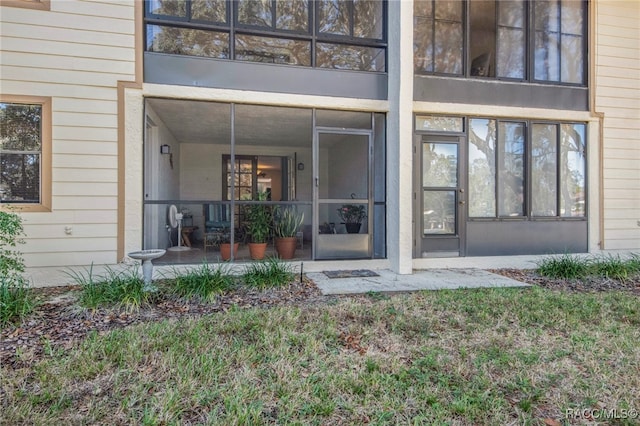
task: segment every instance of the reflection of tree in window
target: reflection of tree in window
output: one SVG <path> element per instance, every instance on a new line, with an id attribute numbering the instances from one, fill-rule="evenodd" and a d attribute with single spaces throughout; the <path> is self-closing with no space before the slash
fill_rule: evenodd
<path id="1" fill-rule="evenodd" d="M 524 212 L 524 123 L 499 122 L 498 131 L 498 216 L 521 216 Z"/>
<path id="2" fill-rule="evenodd" d="M 469 144 L 469 169 L 468 173 L 469 177 L 469 213 L 470 217 L 496 217 L 495 185 L 495 178 L 496 174 L 495 161 L 496 121 L 485 119 L 470 119 Z"/>
<path id="3" fill-rule="evenodd" d="M 585 205 L 586 200 L 585 193 L 585 151 L 586 147 L 585 136 L 585 124 L 561 124 L 561 131 L 560 162 L 560 171 L 561 181 L 560 185 L 561 203 L 561 208 L 560 215 L 566 217 L 582 217 L 586 214 Z"/>
<path id="4" fill-rule="evenodd" d="M 435 0 L 419 1 L 414 1 L 414 64 L 416 72 L 432 72 L 450 74 L 462 74 L 462 50 L 463 46 L 462 15 L 462 2 L 454 0 L 448 1 Z"/>
<path id="5" fill-rule="evenodd" d="M 558 126 L 551 124 L 532 124 L 532 131 L 531 152 L 532 198 L 532 202 L 531 211 L 533 216 L 557 216 L 557 134 Z"/>
<path id="6" fill-rule="evenodd" d="M 38 105 L 0 103 L 0 199 L 4 202 L 39 202 L 40 194 L 40 166 L 41 144 L 41 127 L 42 107 Z"/>

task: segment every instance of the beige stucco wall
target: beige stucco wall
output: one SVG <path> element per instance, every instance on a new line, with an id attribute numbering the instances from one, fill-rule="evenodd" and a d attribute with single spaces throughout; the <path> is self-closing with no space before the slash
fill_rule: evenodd
<path id="1" fill-rule="evenodd" d="M 598 0 L 595 5 L 596 10 L 595 43 L 595 110 L 604 115 L 603 124 L 602 161 L 603 213 L 604 249 L 640 249 L 640 1 L 628 0 L 611 1 L 607 0 Z"/>
<path id="2" fill-rule="evenodd" d="M 61 267 L 117 262 L 117 240 L 117 82 L 134 80 L 134 2 L 112 1 L 66 1 L 51 1 L 50 11 L 0 6 L 0 93 L 15 95 L 46 96 L 52 98 L 52 212 L 23 213 L 27 244 L 21 246 L 27 266 L 34 267 L 48 266 Z"/>

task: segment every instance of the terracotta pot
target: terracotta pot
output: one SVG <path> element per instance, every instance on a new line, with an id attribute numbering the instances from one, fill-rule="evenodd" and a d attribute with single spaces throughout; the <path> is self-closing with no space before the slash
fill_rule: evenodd
<path id="1" fill-rule="evenodd" d="M 220 251 L 222 260 L 225 261 L 229 260 L 231 257 L 231 244 L 229 243 L 221 243 L 220 246 Z M 236 259 L 239 246 L 239 243 L 234 243 L 234 249 L 233 253 L 234 257 Z"/>
<path id="2" fill-rule="evenodd" d="M 359 233 L 361 226 L 361 224 L 359 223 L 345 223 L 345 225 L 347 233 L 351 234 L 355 234 Z"/>
<path id="3" fill-rule="evenodd" d="M 297 245 L 297 237 L 279 237 L 275 239 L 275 247 L 278 254 L 281 259 L 293 259 Z"/>
<path id="4" fill-rule="evenodd" d="M 265 243 L 249 243 L 248 245 L 251 259 L 255 260 L 259 260 L 264 259 L 267 245 L 266 241 Z"/>

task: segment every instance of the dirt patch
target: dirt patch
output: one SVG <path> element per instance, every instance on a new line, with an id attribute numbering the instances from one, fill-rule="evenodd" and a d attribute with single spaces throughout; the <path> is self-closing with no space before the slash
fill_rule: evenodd
<path id="1" fill-rule="evenodd" d="M 640 294 L 640 276 L 631 277 L 625 280 L 620 280 L 604 277 L 590 276 L 580 279 L 565 279 L 545 277 L 539 274 L 534 270 L 508 269 L 498 269 L 489 271 L 522 282 L 553 290 L 569 291 L 574 292 L 592 292 L 617 291 L 628 291 Z"/>

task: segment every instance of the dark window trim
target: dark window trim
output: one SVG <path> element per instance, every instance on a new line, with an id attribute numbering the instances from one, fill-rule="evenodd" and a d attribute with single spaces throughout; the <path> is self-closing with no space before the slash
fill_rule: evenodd
<path id="1" fill-rule="evenodd" d="M 463 27 L 462 66 L 462 74 L 421 71 L 414 69 L 414 76 L 436 76 L 454 79 L 470 79 L 511 82 L 533 83 L 548 86 L 561 86 L 583 88 L 588 86 L 589 79 L 588 56 L 588 24 L 590 17 L 590 13 L 587 0 L 581 0 L 583 15 L 582 37 L 583 41 L 582 53 L 583 73 L 583 83 L 575 83 L 547 80 L 536 80 L 534 71 L 535 63 L 534 59 L 535 41 L 534 14 L 533 9 L 535 1 L 524 1 L 525 7 L 525 15 L 524 19 L 526 23 L 525 34 L 525 70 L 523 79 L 503 77 L 489 77 L 471 76 L 468 65 L 470 60 L 469 55 L 470 21 L 469 17 L 471 0 L 459 0 L 464 2 L 462 22 Z M 432 43 L 435 43 L 435 8 L 432 22 Z M 559 59 L 561 67 L 561 45 L 559 45 Z M 558 2 L 559 12 L 561 17 L 561 2 Z M 561 26 L 558 31 L 559 37 L 562 33 Z M 434 8 L 437 0 L 432 0 Z M 498 27 L 498 22 L 496 17 L 496 30 Z M 560 79 L 562 74 L 562 68 L 560 68 Z M 501 0 L 495 0 L 497 4 Z M 560 17 L 560 26 L 562 21 Z"/>
<path id="2" fill-rule="evenodd" d="M 588 122 L 565 120 L 548 120 L 531 118 L 474 116 L 449 114 L 430 114 L 422 112 L 413 114 L 413 133 L 417 135 L 451 136 L 456 135 L 464 136 L 468 145 L 469 141 L 470 120 L 476 119 L 481 120 L 496 120 L 496 133 L 501 122 L 520 123 L 524 124 L 525 129 L 524 154 L 524 166 L 523 175 L 525 192 L 523 205 L 524 215 L 520 216 L 498 216 L 498 188 L 499 184 L 498 169 L 498 151 L 497 146 L 500 140 L 499 134 L 496 134 L 496 145 L 495 154 L 496 160 L 495 183 L 496 217 L 474 217 L 469 215 L 467 210 L 466 220 L 474 222 L 526 221 L 548 221 L 552 222 L 575 221 L 588 221 L 589 212 L 588 207 L 589 194 L 588 187 L 589 176 L 588 171 Z M 556 216 L 534 216 L 531 211 L 532 203 L 532 185 L 531 148 L 533 124 L 550 124 L 556 126 L 557 138 L 556 167 L 557 171 L 556 184 L 557 192 L 556 203 L 559 208 L 561 198 L 561 147 L 562 124 L 577 124 L 584 125 L 585 132 L 584 149 L 584 160 L 585 174 L 584 191 L 585 205 L 584 216 L 578 217 L 562 216 L 558 207 Z M 420 130 L 415 129 L 416 117 L 425 115 L 440 117 L 462 117 L 464 132 L 455 132 Z M 469 176 L 467 171 L 467 175 L 463 177 L 468 188 L 468 183 Z"/>
<path id="3" fill-rule="evenodd" d="M 317 1 L 309 0 L 309 32 L 279 29 L 275 28 L 275 14 L 272 14 L 272 28 L 241 24 L 237 22 L 237 12 L 238 4 L 234 1 L 227 1 L 226 13 L 227 23 L 201 21 L 192 21 L 190 16 L 191 12 L 191 1 L 186 2 L 186 17 L 151 14 L 149 2 L 145 1 L 145 11 L 144 22 L 145 26 L 152 25 L 163 27 L 173 27 L 225 33 L 229 34 L 229 47 L 230 59 L 224 60 L 235 60 L 235 34 L 303 41 L 309 41 L 311 45 L 311 68 L 316 68 L 316 44 L 325 43 L 346 46 L 378 48 L 384 50 L 385 58 L 385 70 L 381 72 L 386 74 L 388 67 L 388 44 L 387 39 L 388 17 L 388 2 L 383 0 L 382 19 L 382 39 L 377 39 L 353 37 L 353 21 L 350 30 L 351 36 L 322 33 L 318 32 L 317 12 L 318 8 Z M 147 31 L 144 30 L 144 44 L 146 52 L 147 40 Z M 349 0 L 351 13 L 353 16 L 353 0 Z M 379 71 L 361 71 L 371 73 L 382 73 Z M 272 0 L 272 7 L 275 7 L 277 0 Z"/>

